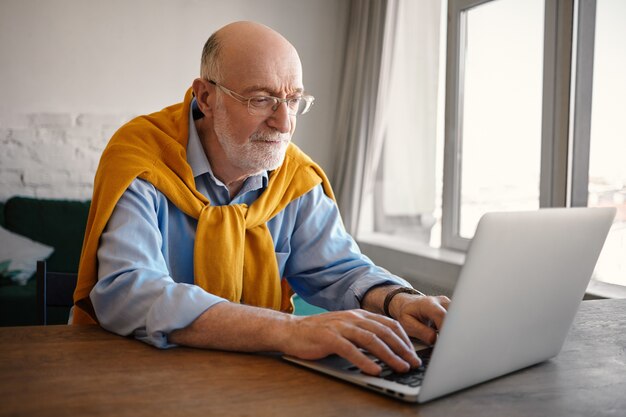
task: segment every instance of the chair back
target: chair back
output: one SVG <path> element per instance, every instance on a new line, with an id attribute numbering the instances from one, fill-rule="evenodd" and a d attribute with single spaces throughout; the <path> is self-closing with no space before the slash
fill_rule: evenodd
<path id="1" fill-rule="evenodd" d="M 77 273 L 71 273 L 47 272 L 46 261 L 37 261 L 36 284 L 37 308 L 37 315 L 39 324 L 44 325 L 49 325 L 49 307 L 62 307 L 68 311 L 73 304 L 73 295 L 77 280 Z"/>

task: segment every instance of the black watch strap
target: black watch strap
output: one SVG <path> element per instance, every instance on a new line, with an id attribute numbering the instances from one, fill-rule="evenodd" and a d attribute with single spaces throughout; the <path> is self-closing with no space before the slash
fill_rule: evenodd
<path id="1" fill-rule="evenodd" d="M 383 311 L 386 316 L 391 317 L 389 310 L 389 306 L 392 300 L 397 294 L 404 293 L 419 295 L 425 295 L 417 290 L 413 288 L 405 287 L 399 287 L 389 292 L 385 297 L 383 307 Z"/>

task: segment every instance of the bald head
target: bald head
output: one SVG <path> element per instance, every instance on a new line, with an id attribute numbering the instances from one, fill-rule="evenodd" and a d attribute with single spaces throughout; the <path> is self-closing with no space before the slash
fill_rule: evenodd
<path id="1" fill-rule="evenodd" d="M 291 43 L 279 33 L 269 27 L 256 22 L 244 21 L 230 23 L 218 30 L 216 34 L 224 46 L 228 46 L 232 42 L 232 46 L 248 48 L 257 48 L 261 46 L 283 47 L 292 50 L 295 54 L 295 49 Z"/>
<path id="2" fill-rule="evenodd" d="M 202 78 L 215 80 L 222 83 L 228 83 L 230 79 L 239 80 L 243 77 L 253 83 L 260 77 L 269 77 L 287 81 L 301 83 L 301 63 L 297 52 L 293 45 L 279 33 L 264 25 L 254 22 L 242 21 L 229 24 L 216 31 L 205 44 L 202 55 L 201 74 Z"/>

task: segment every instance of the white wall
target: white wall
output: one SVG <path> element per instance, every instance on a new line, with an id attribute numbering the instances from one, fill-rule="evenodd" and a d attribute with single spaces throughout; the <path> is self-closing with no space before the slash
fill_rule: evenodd
<path id="1" fill-rule="evenodd" d="M 313 111 L 300 119 L 294 140 L 332 175 L 334 140 L 332 134 L 334 127 L 348 7 L 348 0 L 213 0 L 0 0 L 0 165 L 0 202 L 15 194 L 61 198 L 89 198 L 98 156 L 114 129 L 131 116 L 153 111 L 182 100 L 185 91 L 199 71 L 199 59 L 203 44 L 212 32 L 227 23 L 238 20 L 254 20 L 268 25 L 279 31 L 297 47 L 303 63 L 305 87 L 317 98 Z"/>

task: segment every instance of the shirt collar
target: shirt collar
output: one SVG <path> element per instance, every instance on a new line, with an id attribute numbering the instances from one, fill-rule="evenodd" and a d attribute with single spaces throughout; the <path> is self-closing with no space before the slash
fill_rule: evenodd
<path id="1" fill-rule="evenodd" d="M 208 173 L 213 181 L 220 185 L 224 185 L 220 180 L 215 177 L 203 147 L 200 140 L 198 132 L 195 125 L 192 112 L 193 103 L 197 99 L 193 98 L 192 104 L 189 111 L 189 130 L 187 149 L 187 161 L 191 168 L 195 178 Z M 248 191 L 252 189 L 265 188 L 269 179 L 267 171 L 263 171 L 262 173 L 248 178 L 243 186 Z"/>

